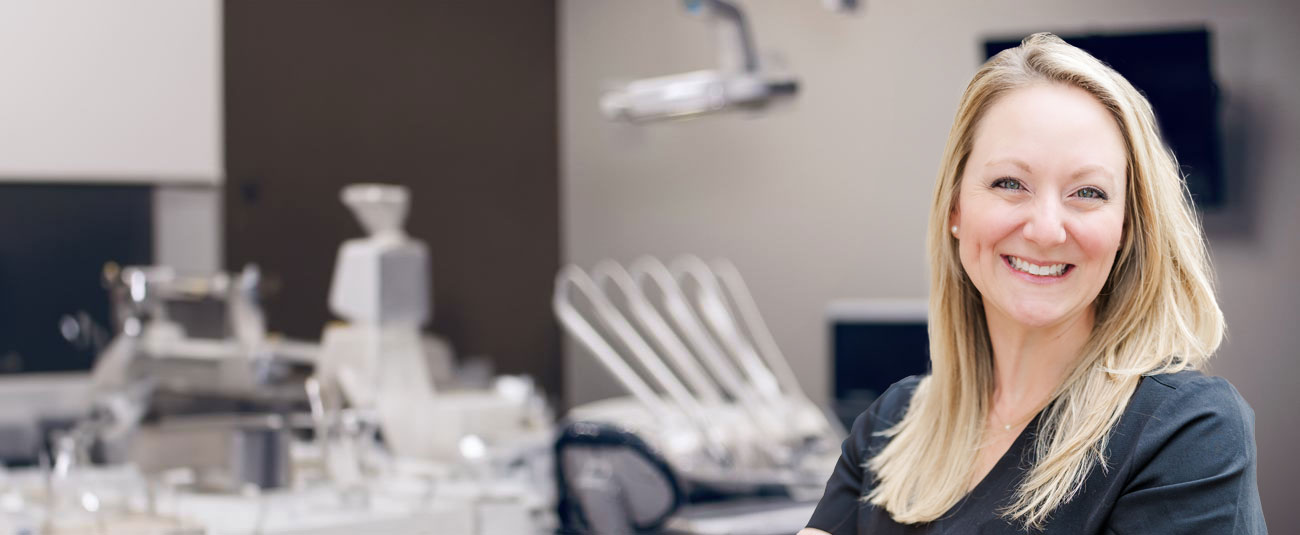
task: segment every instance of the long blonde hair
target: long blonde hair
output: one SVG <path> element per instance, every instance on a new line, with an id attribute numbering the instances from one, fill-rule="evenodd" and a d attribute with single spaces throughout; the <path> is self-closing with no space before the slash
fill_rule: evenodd
<path id="1" fill-rule="evenodd" d="M 960 181 L 980 119 L 993 102 L 1014 89 L 1040 83 L 1059 83 L 1081 88 L 1095 97 L 1115 117 L 1128 151 L 1123 238 L 1112 270 L 1094 305 L 1095 325 L 1074 369 L 1054 392 L 1054 401 L 1042 415 L 1034 442 L 1035 462 L 1016 491 L 1013 503 L 1000 513 L 1033 529 L 1042 529 L 1054 509 L 1076 496 L 1091 469 L 1107 470 L 1105 454 L 1109 431 L 1119 420 L 1142 375 L 1200 367 L 1218 347 L 1224 333 L 1223 317 L 1216 301 L 1204 237 L 1174 159 L 1163 145 L 1149 103 L 1129 82 L 1094 57 L 1047 32 L 1028 36 L 1019 46 L 999 53 L 980 69 L 965 90 L 947 142 L 933 200 L 926 245 L 932 265 L 929 306 L 931 373 L 918 384 L 904 418 L 884 433 L 893 439 L 866 464 L 876 481 L 866 500 L 888 511 L 897 522 L 912 524 L 938 519 L 966 494 L 987 416 L 993 384 L 992 351 L 980 295 L 961 269 L 956 240 L 946 230 L 957 197 Z"/>

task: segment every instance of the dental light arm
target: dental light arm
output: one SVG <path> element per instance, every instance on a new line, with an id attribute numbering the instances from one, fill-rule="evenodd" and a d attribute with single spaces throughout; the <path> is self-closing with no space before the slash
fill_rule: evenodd
<path id="1" fill-rule="evenodd" d="M 759 72 L 759 62 L 754 48 L 752 34 L 743 12 L 732 3 L 724 0 L 686 0 L 687 9 L 694 13 L 705 13 L 717 26 L 716 32 L 722 71 L 732 73 L 740 72 L 755 73 Z"/>
<path id="2" fill-rule="evenodd" d="M 736 108 L 758 109 L 779 98 L 794 95 L 798 89 L 798 81 L 790 77 L 775 77 L 763 74 L 747 19 L 740 7 L 728 0 L 685 0 L 687 11 L 704 16 L 713 23 L 718 46 L 718 68 L 636 80 L 603 94 L 599 103 L 602 112 L 609 120 L 640 123 L 695 116 Z M 858 0 L 822 0 L 827 9 L 839 12 L 854 11 Z"/>
<path id="3" fill-rule="evenodd" d="M 793 94 L 798 84 L 792 79 L 769 80 L 762 77 L 750 30 L 742 11 L 735 5 L 724 0 L 686 0 L 688 11 L 703 14 L 716 23 L 720 68 L 638 80 L 603 95 L 600 100 L 601 113 L 613 121 L 646 122 L 699 115 L 736 107 L 759 108 L 777 96 Z"/>

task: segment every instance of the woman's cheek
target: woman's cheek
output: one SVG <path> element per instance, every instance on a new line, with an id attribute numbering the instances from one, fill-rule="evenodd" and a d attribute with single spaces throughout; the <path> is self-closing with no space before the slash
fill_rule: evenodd
<path id="1" fill-rule="evenodd" d="M 1109 272 L 1110 267 L 1120 246 L 1123 232 L 1123 214 L 1107 213 L 1088 214 L 1092 217 L 1081 218 L 1076 224 L 1076 228 L 1073 234 L 1076 241 L 1090 263 L 1094 263 L 1105 272 Z"/>

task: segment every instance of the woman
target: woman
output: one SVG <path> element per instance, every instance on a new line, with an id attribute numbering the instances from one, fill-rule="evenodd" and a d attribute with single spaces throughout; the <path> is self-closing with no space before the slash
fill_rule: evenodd
<path id="1" fill-rule="evenodd" d="M 1036 34 L 990 60 L 974 77 L 963 96 L 945 151 L 932 208 L 928 243 L 931 259 L 930 340 L 931 374 L 897 382 L 857 419 L 836 469 L 804 535 L 825 533 L 910 534 L 965 533 L 1266 533 L 1255 478 L 1253 413 L 1229 382 L 1197 372 L 1218 346 L 1225 326 L 1215 298 L 1204 239 L 1173 158 L 1163 147 L 1148 103 L 1124 78 L 1091 56 L 1050 34 Z"/>

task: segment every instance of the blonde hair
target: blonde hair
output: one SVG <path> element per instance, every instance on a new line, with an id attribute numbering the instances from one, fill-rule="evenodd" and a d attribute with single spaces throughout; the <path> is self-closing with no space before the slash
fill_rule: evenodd
<path id="1" fill-rule="evenodd" d="M 960 181 L 979 121 L 995 100 L 1013 90 L 1038 83 L 1064 83 L 1088 91 L 1114 116 L 1127 148 L 1127 171 L 1123 238 L 1112 270 L 1094 304 L 1095 324 L 1074 368 L 1055 391 L 1053 403 L 1043 412 L 1033 446 L 1035 461 L 1017 490 L 1012 505 L 999 513 L 1032 529 L 1042 529 L 1054 509 L 1074 498 L 1092 469 L 1107 470 L 1105 455 L 1109 431 L 1119 420 L 1142 375 L 1199 368 L 1217 348 L 1223 336 L 1223 319 L 1214 294 L 1210 264 L 1201 230 L 1173 156 L 1163 147 L 1149 103 L 1129 82 L 1094 57 L 1047 32 L 1028 36 L 1019 46 L 999 53 L 980 69 L 965 90 L 947 142 L 934 195 L 927 240 L 932 266 L 929 303 L 931 371 L 918 385 L 903 419 L 883 434 L 893 439 L 866 464 L 876 481 L 866 500 L 888 511 L 897 522 L 912 524 L 938 519 L 966 495 L 981 440 L 993 385 L 992 351 L 980 295 L 961 267 L 956 241 L 946 229 L 957 198 Z"/>

